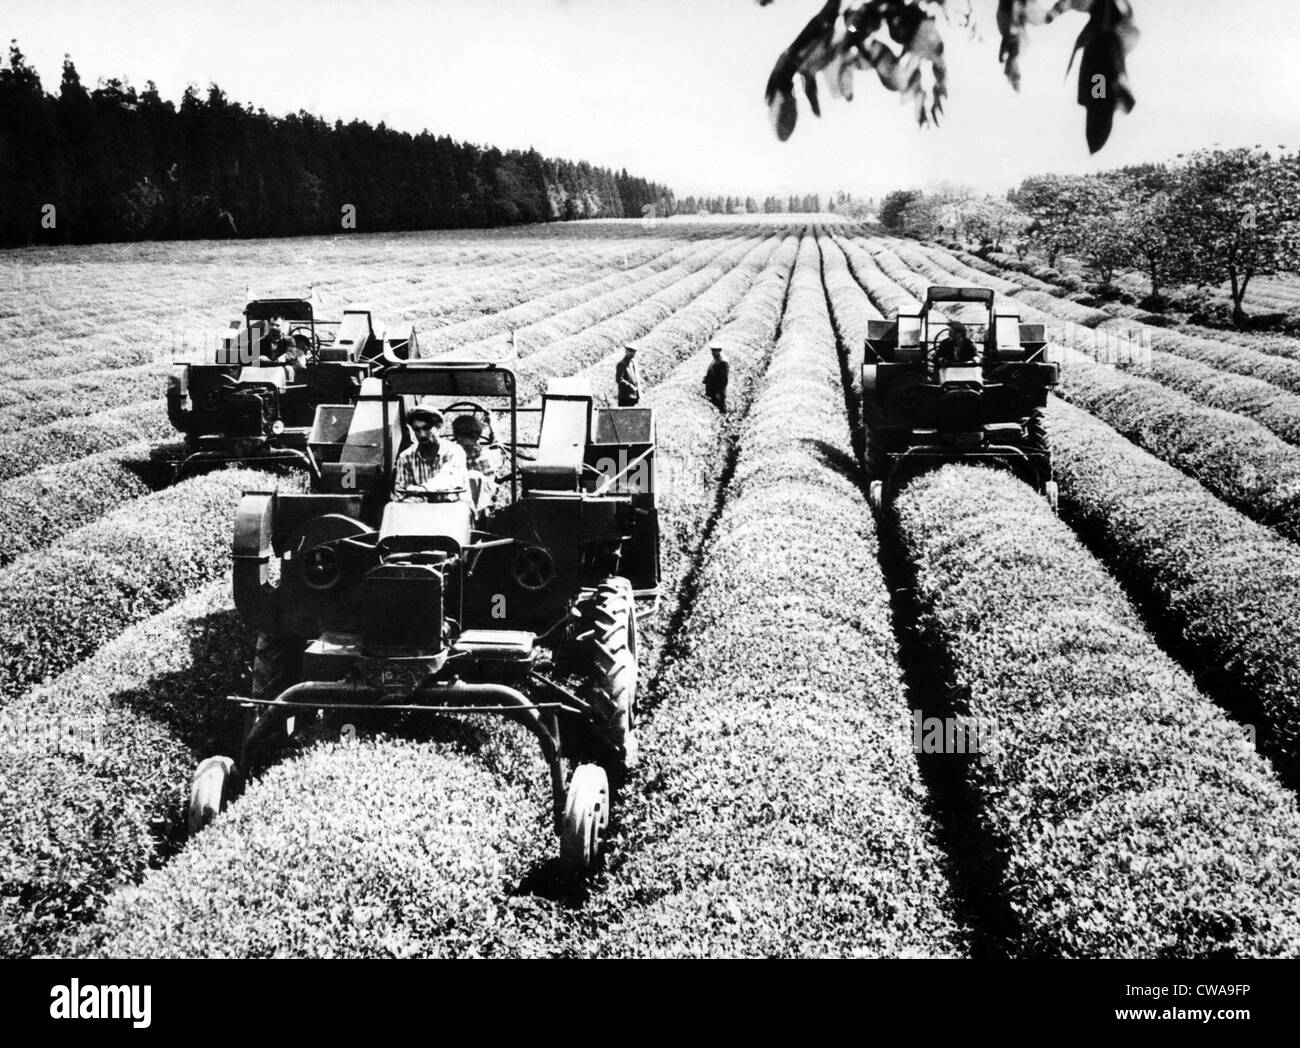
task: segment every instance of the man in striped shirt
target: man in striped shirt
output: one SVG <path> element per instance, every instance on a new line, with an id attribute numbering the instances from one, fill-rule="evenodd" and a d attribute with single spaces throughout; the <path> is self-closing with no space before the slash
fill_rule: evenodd
<path id="1" fill-rule="evenodd" d="M 464 450 L 453 441 L 440 440 L 438 435 L 443 419 L 441 412 L 426 404 L 419 404 L 407 414 L 407 420 L 417 442 L 399 454 L 395 467 L 394 498 L 398 501 L 422 501 L 421 492 L 462 489 L 461 498 L 468 500 L 468 478 Z"/>

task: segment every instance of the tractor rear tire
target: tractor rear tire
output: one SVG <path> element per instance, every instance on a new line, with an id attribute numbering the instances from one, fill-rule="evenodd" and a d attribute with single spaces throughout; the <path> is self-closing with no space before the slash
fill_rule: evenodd
<path id="1" fill-rule="evenodd" d="M 1050 451 L 1049 440 L 1045 420 L 1045 412 L 1042 408 L 1033 410 L 1027 428 L 1027 436 L 1029 443 L 1045 451 Z"/>
<path id="2" fill-rule="evenodd" d="M 566 793 L 566 803 L 561 835 L 561 861 L 566 870 L 572 874 L 583 875 L 591 871 L 599 862 L 610 815 L 610 793 L 608 777 L 604 769 L 597 764 L 581 764 L 575 769 Z"/>
<path id="3" fill-rule="evenodd" d="M 256 700 L 273 700 L 289 687 L 301 680 L 303 653 L 302 642 L 293 637 L 263 633 L 258 635 L 252 676 L 251 697 Z M 259 705 L 253 711 L 259 715 L 265 715 L 270 707 Z M 287 734 L 292 734 L 294 719 L 291 715 L 287 721 Z M 251 725 L 245 724 L 246 733 Z"/>
<path id="4" fill-rule="evenodd" d="M 223 756 L 209 757 L 200 763 L 191 781 L 190 795 L 187 816 L 187 827 L 190 835 L 196 834 L 210 823 L 225 808 L 234 795 L 239 781 L 238 770 L 233 760 Z"/>
<path id="5" fill-rule="evenodd" d="M 579 647 L 578 657 L 589 680 L 586 696 L 592 707 L 598 732 L 616 754 L 623 771 L 630 770 L 637 763 L 636 718 L 636 696 L 638 683 L 637 642 L 634 596 L 630 582 L 625 578 L 614 576 L 606 579 L 597 586 L 594 594 L 580 605 L 577 632 Z"/>

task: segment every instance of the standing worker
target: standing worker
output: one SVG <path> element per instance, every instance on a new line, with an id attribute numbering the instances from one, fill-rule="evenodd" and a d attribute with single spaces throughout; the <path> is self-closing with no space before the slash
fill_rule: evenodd
<path id="1" fill-rule="evenodd" d="M 615 374 L 617 386 L 619 407 L 632 407 L 639 403 L 641 392 L 641 378 L 636 359 L 637 346 L 630 343 L 625 345 L 625 355 L 618 363 Z"/>
<path id="2" fill-rule="evenodd" d="M 713 358 L 706 372 L 704 380 L 705 395 L 720 412 L 726 413 L 726 397 L 729 378 L 729 364 L 723 357 L 723 347 L 715 344 L 711 349 Z"/>

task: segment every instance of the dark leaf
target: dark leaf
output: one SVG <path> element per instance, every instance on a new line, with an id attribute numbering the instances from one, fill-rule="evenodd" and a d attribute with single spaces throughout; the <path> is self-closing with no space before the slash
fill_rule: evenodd
<path id="1" fill-rule="evenodd" d="M 803 71 L 802 77 L 806 95 L 811 109 L 815 116 L 820 117 L 821 115 L 818 94 L 818 90 L 815 73 L 808 71 Z"/>

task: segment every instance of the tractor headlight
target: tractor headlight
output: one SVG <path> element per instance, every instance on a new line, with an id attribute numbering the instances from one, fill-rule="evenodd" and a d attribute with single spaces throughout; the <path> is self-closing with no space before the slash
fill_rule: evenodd
<path id="1" fill-rule="evenodd" d="M 285 430 L 285 425 L 283 421 L 277 418 L 271 425 L 271 433 L 275 436 L 281 435 Z"/>

